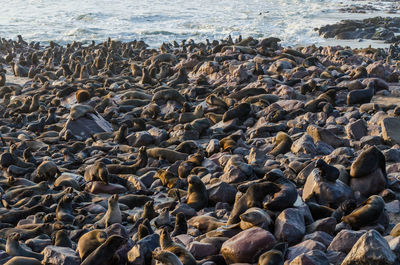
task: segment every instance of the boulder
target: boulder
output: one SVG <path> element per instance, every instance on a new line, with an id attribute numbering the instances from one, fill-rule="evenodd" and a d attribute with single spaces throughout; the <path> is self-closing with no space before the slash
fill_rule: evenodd
<path id="1" fill-rule="evenodd" d="M 317 153 L 317 149 L 315 144 L 314 143 L 313 139 L 310 135 L 306 134 L 303 135 L 303 136 L 294 142 L 293 143 L 291 147 L 291 151 L 296 154 L 302 153 L 309 154 L 315 154 Z"/>
<path id="2" fill-rule="evenodd" d="M 293 208 L 289 208 L 283 211 L 282 211 L 276 219 L 275 224 L 275 237 L 280 241 L 284 241 L 290 244 L 294 244 L 300 242 L 305 234 L 306 230 L 305 224 L 304 217 L 300 210 Z"/>
<path id="3" fill-rule="evenodd" d="M 343 265 L 351 265 L 355 264 L 360 265 L 375 264 L 386 265 L 395 264 L 397 257 L 392 251 L 386 239 L 381 236 L 376 230 L 370 230 L 361 236 L 358 240 L 354 245 L 346 257 L 342 264 Z"/>
<path id="4" fill-rule="evenodd" d="M 396 144 L 400 144 L 400 119 L 398 118 L 388 117 L 383 119 L 381 123 L 382 133 L 382 137 L 384 141 L 392 145 Z"/>
<path id="5" fill-rule="evenodd" d="M 344 229 L 339 232 L 333 239 L 328 248 L 328 250 L 342 252 L 347 254 L 358 240 L 365 232 L 366 231 L 356 231 Z"/>
<path id="6" fill-rule="evenodd" d="M 258 259 L 261 254 L 271 249 L 276 243 L 274 236 L 269 232 L 261 228 L 255 227 L 241 232 L 223 243 L 221 250 L 221 253 L 228 264 L 241 263 L 255 263 Z"/>
<path id="7" fill-rule="evenodd" d="M 211 185 L 207 187 L 207 191 L 209 196 L 209 202 L 213 204 L 215 204 L 218 202 L 225 202 L 231 204 L 235 203 L 236 189 L 234 186 L 222 181 Z"/>
<path id="8" fill-rule="evenodd" d="M 346 133 L 349 138 L 357 141 L 368 134 L 367 126 L 363 120 L 360 119 L 356 121 L 348 124 L 346 127 Z"/>
<path id="9" fill-rule="evenodd" d="M 80 258 L 76 252 L 72 249 L 65 247 L 52 246 L 48 246 L 42 251 L 43 257 L 44 255 L 43 262 L 44 264 L 53 265 L 79 265 L 81 262 Z"/>
<path id="10" fill-rule="evenodd" d="M 328 259 L 324 252 L 320 250 L 314 250 L 306 253 L 304 253 L 296 257 L 293 261 L 288 264 L 290 265 L 328 265 L 330 264 Z"/>

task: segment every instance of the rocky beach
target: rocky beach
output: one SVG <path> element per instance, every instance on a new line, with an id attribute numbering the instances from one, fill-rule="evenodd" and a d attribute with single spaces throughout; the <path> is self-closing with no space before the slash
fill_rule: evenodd
<path id="1" fill-rule="evenodd" d="M 84 33 L 81 40 L 58 39 L 45 41 L 44 33 L 33 32 L 29 39 L 17 34 L 11 38 L 0 39 L 0 265 L 209 265 L 242 264 L 275 265 L 329 265 L 400 264 L 400 32 L 399 4 L 395 1 L 383 1 L 380 5 L 373 1 L 344 1 L 334 11 L 345 15 L 343 20 L 326 19 L 330 24 L 311 23 L 306 31 L 315 44 L 310 44 L 299 36 L 303 29 L 285 25 L 284 36 L 259 34 L 256 29 L 245 35 L 235 34 L 220 38 L 205 38 L 199 41 L 199 36 L 210 37 L 214 29 L 191 38 L 179 33 L 161 41 L 157 34 L 144 38 L 99 38 L 109 32 L 95 36 L 91 42 Z M 292 6 L 286 6 L 287 12 L 295 16 Z M 273 8 L 264 14 L 277 15 Z M 312 0 L 310 4 L 314 9 L 319 4 Z M 297 35 L 300 41 L 290 43 Z M 89 17 L 101 17 L 94 12 Z"/>

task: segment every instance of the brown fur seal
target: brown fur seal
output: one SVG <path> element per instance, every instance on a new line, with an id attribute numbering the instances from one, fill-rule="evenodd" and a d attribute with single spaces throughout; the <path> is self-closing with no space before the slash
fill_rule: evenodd
<path id="1" fill-rule="evenodd" d="M 112 174 L 135 174 L 137 170 L 138 170 L 145 167 L 146 166 L 148 162 L 147 149 L 145 146 L 143 146 L 139 148 L 138 156 L 135 163 L 134 164 L 129 166 L 125 165 L 113 164 L 107 165 L 108 172 Z"/>
<path id="2" fill-rule="evenodd" d="M 3 265 L 42 265 L 42 263 L 38 260 L 34 258 L 25 257 L 17 256 L 12 258 Z"/>
<path id="3" fill-rule="evenodd" d="M 187 223 L 186 218 L 184 214 L 185 213 L 179 212 L 176 216 L 176 220 L 175 222 L 174 229 L 171 235 L 174 236 L 176 236 L 182 234 L 186 234 L 187 232 Z"/>
<path id="4" fill-rule="evenodd" d="M 162 250 L 171 252 L 175 254 L 184 265 L 197 265 L 197 263 L 195 259 L 191 253 L 183 246 L 179 244 L 174 242 L 171 238 L 168 231 L 164 228 L 161 232 L 160 237 L 160 245 L 162 249 Z"/>
<path id="5" fill-rule="evenodd" d="M 189 187 L 188 186 L 187 203 L 188 205 L 197 211 L 198 211 L 208 206 L 208 195 L 207 190 L 204 184 L 199 177 L 193 175 L 189 177 L 188 181 Z"/>
<path id="6" fill-rule="evenodd" d="M 93 107 L 89 105 L 80 104 L 76 104 L 72 106 L 70 110 L 70 116 L 71 120 L 76 120 L 86 115 L 91 113 L 95 113 L 95 111 Z"/>
<path id="7" fill-rule="evenodd" d="M 37 171 L 37 181 L 52 181 L 55 179 L 56 175 L 60 175 L 61 173 L 58 168 L 56 164 L 52 161 L 44 161 L 38 166 Z"/>
<path id="8" fill-rule="evenodd" d="M 107 211 L 103 217 L 97 222 L 94 224 L 97 226 L 103 227 L 107 227 L 115 223 L 120 223 L 122 222 L 122 218 L 121 213 L 118 202 L 118 198 L 119 198 L 118 194 L 113 194 L 108 200 L 108 207 Z"/>
<path id="9" fill-rule="evenodd" d="M 375 223 L 378 219 L 382 213 L 385 207 L 385 203 L 381 196 L 373 195 L 367 199 L 364 203 L 357 208 L 348 215 L 342 217 L 342 221 L 350 225 L 354 229 L 358 229 L 365 226 Z"/>
<path id="10" fill-rule="evenodd" d="M 85 180 L 86 182 L 97 181 L 101 181 L 107 184 L 108 184 L 109 180 L 109 172 L 106 166 L 103 162 L 99 161 L 96 161 L 94 164 L 86 168 L 84 175 Z"/>
<path id="11" fill-rule="evenodd" d="M 228 225 L 235 224 L 240 222 L 240 215 L 245 212 L 248 208 L 255 207 L 263 208 L 262 204 L 264 199 L 267 195 L 276 193 L 280 190 L 279 186 L 271 182 L 264 182 L 260 183 L 256 183 L 250 186 L 246 191 L 240 198 L 235 201 L 234 206 L 228 219 L 227 223 Z"/>
<path id="12" fill-rule="evenodd" d="M 276 211 L 282 211 L 287 208 L 292 207 L 296 200 L 297 200 L 298 194 L 295 184 L 293 183 L 285 177 L 282 171 L 278 169 L 274 169 L 266 173 L 265 178 L 267 180 L 274 183 L 279 189 L 279 191 L 272 194 L 266 199 L 264 199 L 264 205 L 263 203 L 264 208 L 269 210 Z"/>
<path id="13" fill-rule="evenodd" d="M 276 156 L 280 154 L 284 154 L 290 151 L 292 143 L 292 140 L 290 136 L 284 132 L 278 132 L 278 134 L 276 135 L 274 148 L 269 152 L 272 155 Z"/>
<path id="14" fill-rule="evenodd" d="M 117 255 L 116 254 L 117 250 L 124 244 L 128 241 L 124 238 L 120 236 L 114 235 L 110 237 L 96 249 L 88 256 L 86 258 L 81 264 L 82 265 L 111 265 L 118 264 L 119 259 Z"/>
<path id="15" fill-rule="evenodd" d="M 151 157 L 157 159 L 161 158 L 166 160 L 170 162 L 171 163 L 173 163 L 179 160 L 186 160 L 187 158 L 187 154 L 186 154 L 172 150 L 166 148 L 162 148 L 156 147 L 157 148 L 152 148 L 147 150 L 147 154 Z"/>
<path id="16" fill-rule="evenodd" d="M 75 94 L 77 102 L 80 103 L 87 101 L 91 98 L 91 96 L 89 92 L 89 91 L 82 89 L 78 89 L 80 90 L 77 90 Z"/>
<path id="17" fill-rule="evenodd" d="M 74 221 L 74 217 L 72 214 L 72 202 L 73 198 L 74 198 L 72 194 L 67 194 L 62 197 L 57 206 L 56 213 L 57 220 L 60 221 L 64 222 L 71 223 Z"/>
<path id="18" fill-rule="evenodd" d="M 182 185 L 182 181 L 173 173 L 167 170 L 160 169 L 154 177 L 160 179 L 163 185 L 163 186 L 167 186 L 169 189 L 176 188 L 180 188 Z"/>
<path id="19" fill-rule="evenodd" d="M 278 244 L 274 246 L 274 248 L 264 253 L 259 257 L 258 261 L 258 265 L 283 265 L 285 260 L 285 257 L 287 249 L 287 243 L 278 243 Z"/>
<path id="20" fill-rule="evenodd" d="M 80 237 L 77 246 L 77 251 L 82 261 L 84 261 L 86 257 L 94 251 L 98 247 L 107 240 L 107 233 L 101 230 L 93 230 L 86 233 Z"/>
<path id="21" fill-rule="evenodd" d="M 20 235 L 17 233 L 12 233 L 14 234 L 9 235 L 7 239 L 6 246 L 6 252 L 11 256 L 18 256 L 29 257 L 34 258 L 38 260 L 42 260 L 43 259 L 43 255 L 39 253 L 33 252 L 21 247 L 19 244 Z"/>
<path id="22" fill-rule="evenodd" d="M 118 144 L 126 144 L 127 142 L 127 138 L 128 128 L 126 124 L 122 124 L 119 129 L 114 138 L 114 142 Z"/>
<path id="23" fill-rule="evenodd" d="M 181 163 L 178 169 L 178 176 L 181 178 L 186 178 L 194 167 L 199 166 L 201 165 L 204 159 L 205 155 L 203 150 L 201 148 L 197 153 L 192 156 L 189 157 L 189 159 Z"/>
<path id="24" fill-rule="evenodd" d="M 152 99 L 153 103 L 154 102 L 161 100 L 167 101 L 169 100 L 173 100 L 178 102 L 182 104 L 184 104 L 186 101 L 185 97 L 175 89 L 163 89 L 165 90 L 161 90 L 155 93 Z"/>
<path id="25" fill-rule="evenodd" d="M 196 119 L 199 118 L 203 117 L 204 113 L 204 111 L 202 105 L 197 105 L 193 113 L 189 112 L 186 112 L 179 115 L 178 122 L 183 124 L 186 123 L 191 122 Z"/>
<path id="26" fill-rule="evenodd" d="M 194 227 L 199 230 L 203 233 L 207 233 L 208 232 L 216 229 L 222 226 L 227 225 L 225 223 L 216 218 L 211 216 L 201 215 L 199 216 L 195 216 L 188 220 L 189 225 Z"/>
<path id="27" fill-rule="evenodd" d="M 262 209 L 256 207 L 252 207 L 247 210 L 242 214 L 240 216 L 241 221 L 240 222 L 240 227 L 243 231 L 244 230 L 251 228 L 255 226 L 260 227 L 267 230 L 272 221 L 271 217 Z"/>
<path id="28" fill-rule="evenodd" d="M 243 119 L 247 118 L 249 114 L 251 111 L 251 107 L 249 103 L 241 103 L 227 111 L 223 114 L 223 119 L 222 117 L 223 122 L 226 122 L 236 118 Z"/>
<path id="29" fill-rule="evenodd" d="M 159 251 L 153 251 L 152 254 L 153 259 L 154 259 L 160 262 L 165 265 L 183 265 L 182 263 L 176 255 L 169 251 L 161 250 Z"/>
<path id="30" fill-rule="evenodd" d="M 67 247 L 72 249 L 72 243 L 69 237 L 68 236 L 67 232 L 64 230 L 58 230 L 55 234 L 55 236 L 53 244 L 54 246 Z"/>
<path id="31" fill-rule="evenodd" d="M 142 218 L 146 219 L 150 220 L 149 221 L 153 219 L 159 215 L 154 209 L 154 201 L 149 201 L 145 203 L 144 207 L 144 211 L 142 215 Z"/>

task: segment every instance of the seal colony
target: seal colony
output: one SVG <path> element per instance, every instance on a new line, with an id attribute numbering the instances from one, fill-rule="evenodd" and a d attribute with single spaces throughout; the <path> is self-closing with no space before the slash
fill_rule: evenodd
<path id="1" fill-rule="evenodd" d="M 164 44 L 158 49 L 151 49 L 142 41 L 122 42 L 109 39 L 103 43 L 85 45 L 76 41 L 63 47 L 51 41 L 47 47 L 35 42 L 27 44 L 20 35 L 17 41 L 1 39 L 0 46 L 0 142 L 1 146 L 0 205 L 0 263 L 9 265 L 52 264 L 84 265 L 133 264 L 258 264 L 262 265 L 301 264 L 397 264 L 400 256 L 399 218 L 400 210 L 400 106 L 389 102 L 400 96 L 398 58 L 387 50 L 370 48 L 353 50 L 345 47 L 281 47 L 277 38 L 255 39 L 250 37 L 197 43 L 191 40 Z M 10 73 L 25 80 L 22 84 L 7 82 Z"/>

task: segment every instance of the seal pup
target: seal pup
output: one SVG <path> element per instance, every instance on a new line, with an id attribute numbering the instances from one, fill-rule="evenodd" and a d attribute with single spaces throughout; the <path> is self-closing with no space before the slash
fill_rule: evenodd
<path id="1" fill-rule="evenodd" d="M 63 230 L 59 230 L 55 233 L 53 243 L 54 246 L 67 247 L 72 249 L 72 243 L 66 231 L 62 229 Z"/>
<path id="2" fill-rule="evenodd" d="M 103 243 L 107 240 L 107 233 L 101 230 L 93 230 L 86 233 L 79 238 L 77 246 L 77 251 L 82 261 L 84 261 L 88 255 L 89 255 Z"/>
<path id="3" fill-rule="evenodd" d="M 54 180 L 56 176 L 61 174 L 61 173 L 56 164 L 52 161 L 44 161 L 38 166 L 37 170 L 36 179 L 38 181 L 54 181 Z"/>
<path id="4" fill-rule="evenodd" d="M 89 255 L 85 258 L 81 265 L 111 265 L 118 264 L 119 258 L 116 253 L 119 248 L 127 242 L 126 238 L 120 236 L 114 235 L 110 237 L 103 243 L 98 247 Z"/>
<path id="5" fill-rule="evenodd" d="M 280 131 L 281 132 L 278 132 L 275 138 L 275 144 L 273 149 L 269 152 L 271 155 L 276 156 L 280 154 L 284 154 L 290 151 L 291 147 L 293 142 L 290 136 L 284 132 Z"/>

